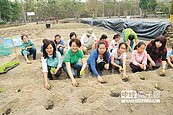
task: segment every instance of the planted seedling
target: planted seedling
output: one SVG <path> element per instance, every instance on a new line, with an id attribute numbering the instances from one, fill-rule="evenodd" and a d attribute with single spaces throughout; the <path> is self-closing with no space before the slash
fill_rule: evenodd
<path id="1" fill-rule="evenodd" d="M 20 90 L 22 89 L 19 89 L 15 90 L 15 93 L 22 91 Z"/>
<path id="2" fill-rule="evenodd" d="M 141 80 L 145 80 L 145 78 L 142 74 L 140 77 Z"/>
<path id="3" fill-rule="evenodd" d="M 0 88 L 0 93 L 3 92 L 4 92 L 4 90 Z"/>
<path id="4" fill-rule="evenodd" d="M 155 84 L 155 88 L 158 90 L 163 91 L 163 89 L 157 84 Z"/>

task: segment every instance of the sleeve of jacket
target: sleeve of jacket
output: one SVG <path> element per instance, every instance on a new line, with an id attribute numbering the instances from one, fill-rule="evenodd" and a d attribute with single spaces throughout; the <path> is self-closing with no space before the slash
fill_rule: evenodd
<path id="1" fill-rule="evenodd" d="M 90 67 L 94 75 L 97 77 L 99 76 L 98 71 L 96 69 L 96 61 L 98 57 L 97 51 L 95 50 L 93 50 L 90 55 L 87 61 L 88 65 L 90 65 Z"/>

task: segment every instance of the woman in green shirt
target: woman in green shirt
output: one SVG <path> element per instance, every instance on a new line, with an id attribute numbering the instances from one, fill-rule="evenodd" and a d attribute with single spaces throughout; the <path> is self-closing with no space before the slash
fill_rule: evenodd
<path id="1" fill-rule="evenodd" d="M 69 43 L 69 45 L 71 48 L 65 52 L 67 53 L 64 54 L 64 58 L 63 63 L 62 65 L 63 69 L 70 78 L 73 86 L 77 86 L 77 81 L 76 83 L 75 77 L 80 77 L 80 75 L 84 74 L 84 68 L 85 70 L 87 63 L 86 65 L 86 60 L 85 60 L 83 52 L 79 49 L 81 47 L 81 43 L 79 39 L 73 38 L 75 39 L 71 39 Z M 81 59 L 81 62 L 78 60 Z M 77 73 L 76 71 L 77 69 Z"/>
<path id="2" fill-rule="evenodd" d="M 31 64 L 32 63 L 28 58 L 29 55 L 33 54 L 33 60 L 37 59 L 36 58 L 36 47 L 35 49 L 33 42 L 32 44 L 31 40 L 29 40 L 27 35 L 23 35 L 22 37 L 21 35 L 22 42 L 23 40 L 21 54 L 22 54 L 27 62 L 27 64 Z"/>

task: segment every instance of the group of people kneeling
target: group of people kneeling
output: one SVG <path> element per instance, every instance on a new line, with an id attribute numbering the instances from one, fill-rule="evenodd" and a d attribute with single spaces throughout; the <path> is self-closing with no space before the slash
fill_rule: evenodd
<path id="1" fill-rule="evenodd" d="M 58 50 L 57 49 L 55 42 L 51 40 L 45 40 L 42 47 L 42 65 L 44 76 L 44 86 L 47 90 L 49 88 L 48 79 L 52 80 L 53 76 L 58 78 L 61 74 L 63 69 L 70 79 L 73 86 L 77 86 L 78 85 L 75 78 L 79 77 L 83 75 L 84 75 L 86 67 L 88 67 L 89 75 L 90 77 L 93 73 L 97 78 L 99 82 L 103 82 L 103 78 L 102 80 L 104 70 L 110 70 L 112 74 L 116 69 L 121 75 L 122 73 L 122 80 L 126 82 L 127 80 L 128 82 L 128 77 L 126 73 L 126 59 L 127 57 L 126 52 L 128 48 L 132 50 L 130 64 L 129 64 L 132 69 L 132 72 L 144 71 L 148 69 L 150 66 L 153 70 L 154 69 L 161 67 L 162 67 L 161 74 L 159 75 L 165 75 L 165 71 L 167 62 L 172 67 L 173 58 L 172 57 L 173 53 L 172 49 L 171 51 L 167 53 L 166 42 L 166 41 L 165 37 L 161 35 L 157 37 L 146 45 L 144 42 L 138 42 L 135 46 L 133 51 L 132 47 L 131 41 L 132 43 L 135 37 L 133 34 L 129 34 L 128 38 L 130 42 L 121 42 L 114 48 L 110 50 L 108 49 L 107 44 L 104 40 L 101 40 L 95 44 L 95 48 L 93 48 L 87 60 L 85 59 L 84 54 L 82 49 L 84 49 L 83 44 L 78 38 L 74 37 L 74 38 L 69 40 L 69 48 L 64 54 Z M 25 58 L 28 62 L 26 55 L 25 54 L 25 50 L 22 50 L 22 56 L 23 54 Z M 32 52 L 31 48 L 27 48 L 30 49 Z M 62 60 L 62 55 L 63 55 L 63 59 Z M 22 40 L 24 37 L 23 35 Z M 129 38 L 132 37 L 133 39 Z M 114 37 L 113 40 L 115 40 Z M 115 35 L 118 36 L 120 35 Z M 33 59 L 35 58 L 34 56 Z"/>

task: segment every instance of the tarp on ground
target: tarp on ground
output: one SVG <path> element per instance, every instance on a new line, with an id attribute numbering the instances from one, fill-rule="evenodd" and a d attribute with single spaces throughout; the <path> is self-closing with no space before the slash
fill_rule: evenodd
<path id="1" fill-rule="evenodd" d="M 152 21 L 148 22 L 150 21 L 128 20 L 124 20 L 108 19 L 81 19 L 81 23 L 89 24 L 93 26 L 102 27 L 107 28 L 105 29 L 113 30 L 113 31 L 122 33 L 123 29 L 127 28 L 131 28 L 132 29 L 137 33 L 138 37 L 139 37 L 143 39 L 154 39 L 156 36 L 163 35 L 164 32 L 169 25 L 172 25 L 168 22 L 160 22 Z"/>

